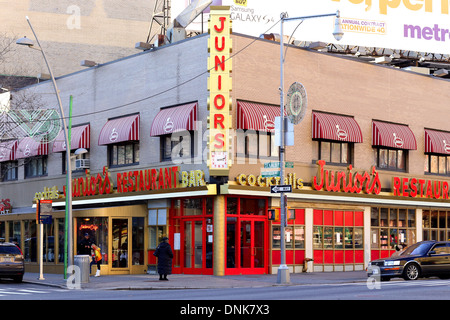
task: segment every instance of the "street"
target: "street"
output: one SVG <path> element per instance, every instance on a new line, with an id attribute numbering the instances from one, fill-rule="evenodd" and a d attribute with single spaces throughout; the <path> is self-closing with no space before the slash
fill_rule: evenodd
<path id="1" fill-rule="evenodd" d="M 435 278 L 414 281 L 394 280 L 379 283 L 379 288 L 368 289 L 367 282 L 304 285 L 296 285 L 248 288 L 195 289 L 177 290 L 100 290 L 90 289 L 72 290 L 61 288 L 24 283 L 18 284 L 4 280 L 0 281 L 0 300 L 138 300 L 200 300 L 243 301 L 296 300 L 446 300 L 450 299 L 450 280 L 442 280 Z"/>

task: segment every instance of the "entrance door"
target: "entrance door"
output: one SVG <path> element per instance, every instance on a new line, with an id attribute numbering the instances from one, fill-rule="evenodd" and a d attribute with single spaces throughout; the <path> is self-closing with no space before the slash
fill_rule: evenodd
<path id="1" fill-rule="evenodd" d="M 240 268 L 242 273 L 264 273 L 266 260 L 265 245 L 265 220 L 249 219 L 241 219 L 240 224 Z"/>
<path id="2" fill-rule="evenodd" d="M 207 223 L 202 219 L 190 219 L 183 221 L 184 247 L 182 261 L 182 268 L 184 273 L 195 274 L 203 274 L 212 272 L 212 266 L 209 260 L 212 259 L 212 244 L 208 246 L 206 227 L 204 224 Z"/>
<path id="3" fill-rule="evenodd" d="M 113 218 L 112 221 L 112 269 L 125 269 L 129 268 L 128 239 L 129 241 L 128 228 L 128 218 L 120 219 Z"/>

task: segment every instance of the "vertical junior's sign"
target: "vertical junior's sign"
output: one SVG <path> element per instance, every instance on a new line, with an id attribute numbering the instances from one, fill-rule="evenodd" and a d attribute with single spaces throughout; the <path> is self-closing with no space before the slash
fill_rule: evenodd
<path id="1" fill-rule="evenodd" d="M 231 161 L 229 152 L 230 148 L 230 141 L 229 130 L 231 126 L 231 117 L 230 113 L 231 107 L 231 76 L 232 64 L 230 56 L 232 49 L 231 32 L 230 7 L 226 6 L 210 6 L 209 32 L 210 36 L 208 43 L 208 48 L 210 55 L 208 61 L 209 78 L 208 83 L 208 88 L 210 95 L 208 100 L 209 116 L 209 142 L 208 165 L 211 175 L 222 176 L 227 176 L 231 165 Z"/>

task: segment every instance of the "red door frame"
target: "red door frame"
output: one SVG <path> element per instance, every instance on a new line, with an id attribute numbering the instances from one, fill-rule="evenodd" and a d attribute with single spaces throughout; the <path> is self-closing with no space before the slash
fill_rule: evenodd
<path id="1" fill-rule="evenodd" d="M 213 268 L 206 268 L 206 252 L 207 238 L 206 225 L 209 218 L 201 217 L 180 217 L 176 220 L 179 220 L 180 226 L 180 258 L 180 267 L 173 267 L 175 273 L 186 274 L 200 274 L 213 275 Z M 202 267 L 198 268 L 194 267 L 195 257 L 195 221 L 201 221 L 202 223 L 201 229 L 202 247 Z M 185 260 L 186 254 L 185 249 L 186 237 L 185 222 L 189 221 L 192 222 L 191 227 L 192 236 L 191 243 L 191 249 L 193 253 L 191 257 L 191 267 L 185 267 Z M 172 231 L 172 237 L 175 235 Z"/>
<path id="2" fill-rule="evenodd" d="M 231 215 L 225 214 L 226 218 L 225 229 L 224 231 L 227 236 L 227 223 L 228 225 L 227 217 L 236 218 L 235 239 L 235 257 L 234 268 L 227 267 L 227 242 L 223 244 L 225 248 L 224 252 L 225 268 L 225 275 L 254 274 L 267 274 L 269 269 L 269 235 L 267 210 L 268 208 L 268 202 L 266 198 L 264 198 L 265 202 L 265 210 L 264 208 L 265 215 L 245 215 L 235 214 Z M 250 246 L 250 254 L 254 257 L 255 243 L 254 240 L 254 229 L 255 221 L 259 221 L 264 222 L 263 238 L 263 267 L 258 268 L 254 267 L 254 258 L 251 260 L 251 267 L 247 268 L 241 267 L 242 254 L 241 241 L 241 231 L 242 221 L 251 221 L 251 230 L 250 234 L 252 235 Z M 231 196 L 234 198 L 239 198 L 238 203 L 237 212 L 240 212 L 240 201 L 243 199 L 254 199 L 259 197 L 237 197 Z M 225 206 L 227 209 L 227 204 Z"/>

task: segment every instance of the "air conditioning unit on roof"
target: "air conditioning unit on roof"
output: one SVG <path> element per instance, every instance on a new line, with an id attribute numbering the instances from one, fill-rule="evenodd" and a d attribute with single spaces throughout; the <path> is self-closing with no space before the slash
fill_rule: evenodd
<path id="1" fill-rule="evenodd" d="M 90 159 L 77 159 L 75 162 L 75 168 L 76 170 L 81 169 L 89 169 L 90 167 Z"/>

